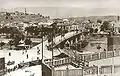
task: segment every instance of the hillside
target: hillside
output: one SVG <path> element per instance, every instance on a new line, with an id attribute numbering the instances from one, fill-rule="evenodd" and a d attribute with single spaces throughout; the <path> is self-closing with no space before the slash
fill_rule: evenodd
<path id="1" fill-rule="evenodd" d="M 7 24 L 5 23 L 18 22 L 46 22 L 51 18 L 48 16 L 44 16 L 40 14 L 31 14 L 15 11 L 17 12 L 6 12 L 8 13 L 4 12 L 0 12 L 0 23 L 1 21 L 4 25 L 4 23 Z"/>
<path id="2" fill-rule="evenodd" d="M 81 21 L 88 20 L 90 20 L 94 22 L 98 20 L 99 19 L 103 21 L 116 21 L 117 20 L 117 16 L 113 15 L 110 15 L 106 16 L 94 16 L 82 17 L 73 17 L 65 18 L 71 21 L 75 21 L 76 22 L 81 23 Z"/>

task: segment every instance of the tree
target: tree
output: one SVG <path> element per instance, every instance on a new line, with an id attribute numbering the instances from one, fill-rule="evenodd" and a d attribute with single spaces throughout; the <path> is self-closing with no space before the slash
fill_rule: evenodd
<path id="1" fill-rule="evenodd" d="M 90 33 L 93 33 L 94 31 L 94 29 L 92 28 L 90 28 Z"/>
<path id="2" fill-rule="evenodd" d="M 15 27 L 10 27 L 11 31 L 10 29 L 10 33 L 17 34 L 19 34 L 20 33 L 18 29 Z"/>
<path id="3" fill-rule="evenodd" d="M 14 41 L 12 40 L 11 39 L 8 43 L 8 44 L 10 47 L 10 49 L 12 49 L 11 46 L 14 45 Z"/>
<path id="4" fill-rule="evenodd" d="M 38 35 L 40 30 L 41 29 L 36 26 L 29 26 L 31 27 L 27 27 L 26 26 L 25 31 L 27 31 L 27 35 L 29 32 L 31 35 L 35 34 L 33 35 Z"/>
<path id="5" fill-rule="evenodd" d="M 13 39 L 14 43 L 15 46 L 19 45 L 19 43 L 21 39 L 21 37 L 17 34 L 16 33 L 14 40 Z"/>
<path id="6" fill-rule="evenodd" d="M 18 45 L 19 45 L 20 40 L 18 39 L 14 39 L 14 43 L 15 47 Z"/>
<path id="7" fill-rule="evenodd" d="M 88 44 L 89 43 L 85 40 L 84 39 L 81 43 L 81 48 L 85 48 Z"/>
<path id="8" fill-rule="evenodd" d="M 101 25 L 102 21 L 102 20 L 98 19 L 97 22 L 98 23 L 100 23 Z"/>
<path id="9" fill-rule="evenodd" d="M 2 48 L 5 44 L 5 43 L 1 41 L 0 44 L 1 50 Z"/>
<path id="10" fill-rule="evenodd" d="M 35 26 L 33 31 L 36 36 L 39 34 L 40 28 L 36 27 Z"/>
<path id="11" fill-rule="evenodd" d="M 52 26 L 53 31 L 52 29 L 52 31 L 54 34 L 53 33 L 54 37 L 58 30 L 57 23 L 57 22 L 55 22 L 49 26 Z"/>
<path id="12" fill-rule="evenodd" d="M 11 29 L 6 26 L 2 28 L 2 33 L 10 33 L 10 31 Z"/>
<path id="13" fill-rule="evenodd" d="M 28 39 L 25 39 L 24 43 L 26 44 L 24 45 L 30 45 L 31 47 L 32 40 L 31 42 L 30 38 L 26 38 Z"/>
<path id="14" fill-rule="evenodd" d="M 0 34 L 4 32 L 3 31 L 1 27 L 0 30 Z"/>
<path id="15" fill-rule="evenodd" d="M 109 30 L 109 21 L 104 21 L 102 26 L 101 27 L 101 31 Z"/>
<path id="16" fill-rule="evenodd" d="M 27 30 L 27 35 L 28 33 L 33 34 L 33 27 L 31 25 L 30 27 L 26 27 L 25 30 L 26 32 Z"/>
<path id="17" fill-rule="evenodd" d="M 98 50 L 102 48 L 101 47 L 99 44 L 97 47 Z"/>
<path id="18" fill-rule="evenodd" d="M 97 27 L 95 30 L 95 33 L 99 32 L 98 31 Z"/>
<path id="19" fill-rule="evenodd" d="M 22 34 L 21 39 L 24 40 L 25 38 L 24 34 L 23 36 Z"/>

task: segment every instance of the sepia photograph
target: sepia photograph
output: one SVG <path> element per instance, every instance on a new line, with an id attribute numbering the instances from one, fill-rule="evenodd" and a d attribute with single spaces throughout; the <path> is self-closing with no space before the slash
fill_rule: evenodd
<path id="1" fill-rule="evenodd" d="M 120 0 L 0 0 L 0 76 L 120 76 Z"/>

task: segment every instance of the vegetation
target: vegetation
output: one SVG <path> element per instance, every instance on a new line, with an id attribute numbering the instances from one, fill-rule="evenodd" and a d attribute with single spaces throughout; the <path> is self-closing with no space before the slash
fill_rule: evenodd
<path id="1" fill-rule="evenodd" d="M 32 41 L 31 42 L 30 38 L 26 38 L 28 39 L 25 39 L 24 43 L 26 44 L 24 45 L 31 45 Z"/>
<path id="2" fill-rule="evenodd" d="M 81 48 L 85 48 L 88 44 L 89 43 L 85 40 L 84 39 L 81 43 Z"/>
<path id="3" fill-rule="evenodd" d="M 97 47 L 98 50 L 102 48 L 101 47 L 99 44 Z"/>
<path id="4" fill-rule="evenodd" d="M 26 32 L 27 30 L 27 34 L 36 35 L 38 35 L 40 30 L 41 29 L 36 26 L 28 26 L 30 27 L 26 27 L 25 30 Z"/>
<path id="5" fill-rule="evenodd" d="M 94 32 L 94 29 L 92 28 L 91 27 L 89 32 L 92 33 Z"/>
<path id="6" fill-rule="evenodd" d="M 101 31 L 109 30 L 109 25 L 110 27 L 109 22 L 110 21 L 104 21 L 102 26 L 101 27 Z"/>
<path id="7" fill-rule="evenodd" d="M 98 19 L 97 22 L 98 23 L 100 23 L 101 25 L 102 21 L 102 20 Z"/>
<path id="8" fill-rule="evenodd" d="M 15 44 L 13 40 L 10 40 L 8 43 L 8 44 L 10 47 L 10 49 L 12 49 L 11 46 Z"/>
<path id="9" fill-rule="evenodd" d="M 94 32 L 97 33 L 98 31 L 97 27 Z"/>
<path id="10" fill-rule="evenodd" d="M 5 43 L 1 41 L 0 44 L 1 50 L 2 48 L 5 44 Z"/>

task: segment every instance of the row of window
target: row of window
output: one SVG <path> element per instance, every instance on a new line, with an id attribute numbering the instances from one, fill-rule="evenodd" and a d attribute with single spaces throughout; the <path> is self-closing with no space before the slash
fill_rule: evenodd
<path id="1" fill-rule="evenodd" d="M 80 69 L 73 69 L 69 70 L 58 70 L 54 72 L 55 74 L 55 76 L 67 76 L 65 75 L 70 76 L 80 76 L 82 74 L 82 70 Z M 92 67 L 88 69 L 84 69 L 84 75 L 97 75 L 98 73 L 98 68 L 99 67 L 95 66 L 93 67 Z M 99 74 L 106 74 L 104 75 L 108 74 L 112 74 L 112 66 L 101 66 L 103 67 L 99 68 Z M 115 66 L 114 69 L 114 73 L 116 73 L 120 72 L 120 66 Z"/>

